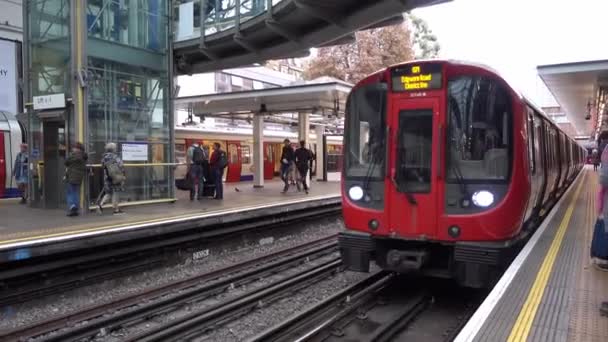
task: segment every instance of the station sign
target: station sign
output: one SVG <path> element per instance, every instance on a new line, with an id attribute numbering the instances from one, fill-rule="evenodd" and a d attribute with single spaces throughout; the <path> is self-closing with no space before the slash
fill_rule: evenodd
<path id="1" fill-rule="evenodd" d="M 33 106 L 34 110 L 43 110 L 47 109 L 66 108 L 65 94 L 63 92 L 58 94 L 54 94 L 38 96 L 33 96 Z"/>
<path id="2" fill-rule="evenodd" d="M 425 63 L 421 64 L 414 64 L 396 67 L 391 70 L 392 90 L 396 92 L 409 91 L 414 91 L 440 89 L 442 86 L 442 65 L 434 63 Z"/>

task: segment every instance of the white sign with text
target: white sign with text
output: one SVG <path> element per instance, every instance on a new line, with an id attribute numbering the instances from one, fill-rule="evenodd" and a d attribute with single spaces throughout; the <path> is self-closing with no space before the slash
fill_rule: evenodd
<path id="1" fill-rule="evenodd" d="M 142 143 L 122 143 L 122 161 L 148 161 L 148 144 Z"/>
<path id="2" fill-rule="evenodd" d="M 65 94 L 62 93 L 58 94 L 54 94 L 38 96 L 33 96 L 33 106 L 34 110 L 39 110 L 59 108 L 65 108 L 66 104 L 65 99 Z"/>

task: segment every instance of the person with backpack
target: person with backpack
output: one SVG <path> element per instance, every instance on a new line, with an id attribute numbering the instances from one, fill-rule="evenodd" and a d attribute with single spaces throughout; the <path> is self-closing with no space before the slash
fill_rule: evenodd
<path id="1" fill-rule="evenodd" d="M 65 175 L 66 189 L 66 198 L 68 209 L 67 217 L 79 216 L 80 193 L 80 186 L 86 174 L 86 162 L 88 158 L 87 154 L 84 151 L 84 146 L 80 142 L 75 143 L 69 156 L 65 162 L 66 171 Z"/>
<path id="2" fill-rule="evenodd" d="M 312 154 L 310 150 L 305 147 L 305 140 L 300 141 L 300 146 L 295 152 L 295 162 L 298 174 L 297 185 L 299 191 L 301 182 L 306 194 L 310 193 L 309 192 L 309 188 L 307 184 L 307 176 L 312 158 Z"/>
<path id="3" fill-rule="evenodd" d="M 195 142 L 188 150 L 188 159 L 189 163 L 188 168 L 189 175 L 192 181 L 192 186 L 190 190 L 190 200 L 193 201 L 196 193 L 197 195 L 197 200 L 199 200 L 203 197 L 204 183 L 204 166 L 208 158 L 205 151 L 199 144 Z"/>
<path id="4" fill-rule="evenodd" d="M 224 169 L 228 166 L 228 161 L 227 157 L 226 152 L 221 149 L 221 145 L 216 141 L 213 146 L 214 146 L 214 150 L 212 156 L 210 160 L 210 167 L 214 178 L 215 186 L 215 195 L 214 199 L 219 200 L 223 200 L 223 185 L 222 181 Z"/>
<path id="5" fill-rule="evenodd" d="M 116 215 L 124 213 L 119 207 L 120 192 L 123 192 L 124 183 L 126 179 L 123 162 L 116 152 L 117 148 L 115 143 L 108 143 L 105 147 L 105 152 L 102 158 L 102 166 L 104 174 L 104 187 L 103 189 L 104 195 L 98 204 L 97 211 L 100 215 L 103 211 L 103 206 L 107 201 L 111 199 L 113 208 L 113 214 Z"/>

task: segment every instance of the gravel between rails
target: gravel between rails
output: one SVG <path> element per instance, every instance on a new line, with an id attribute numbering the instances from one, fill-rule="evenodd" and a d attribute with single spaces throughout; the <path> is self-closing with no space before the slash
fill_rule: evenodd
<path id="1" fill-rule="evenodd" d="M 303 290 L 270 304 L 265 307 L 259 308 L 249 314 L 216 329 L 193 340 L 200 342 L 244 341 L 281 322 L 292 315 L 304 310 L 308 307 L 325 299 L 331 296 L 337 292 L 369 276 L 378 269 L 373 265 L 369 273 L 362 273 L 346 271 L 339 273 L 332 277 L 321 281 L 313 286 Z"/>
<path id="2" fill-rule="evenodd" d="M 59 295 L 13 306 L 0 307 L 0 332 L 17 328 L 56 316 L 71 313 L 92 305 L 96 305 L 113 301 L 122 297 L 135 294 L 147 289 L 163 285 L 234 264 L 244 260 L 262 256 L 282 249 L 291 247 L 338 233 L 344 229 L 341 218 L 328 218 L 312 222 L 305 223 L 306 227 L 292 234 L 275 239 L 271 235 L 252 241 L 245 241 L 239 247 L 228 249 L 216 254 L 211 254 L 206 258 L 195 261 L 190 258 L 183 264 L 155 269 L 125 277 L 107 281 L 100 283 L 65 292 Z"/>

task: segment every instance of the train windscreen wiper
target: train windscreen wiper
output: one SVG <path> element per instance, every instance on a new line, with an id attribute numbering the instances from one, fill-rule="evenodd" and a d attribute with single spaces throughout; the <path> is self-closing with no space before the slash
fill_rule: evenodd
<path id="1" fill-rule="evenodd" d="M 466 182 L 465 181 L 458 163 L 456 162 L 452 153 L 450 153 L 451 160 L 450 165 L 450 169 L 453 171 L 462 196 L 463 196 L 463 199 L 470 200 L 470 197 L 466 186 Z"/>

